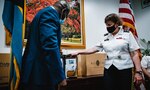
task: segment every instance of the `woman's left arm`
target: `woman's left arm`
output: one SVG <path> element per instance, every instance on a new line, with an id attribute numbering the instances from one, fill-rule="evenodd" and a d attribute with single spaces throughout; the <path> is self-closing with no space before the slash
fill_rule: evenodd
<path id="1" fill-rule="evenodd" d="M 140 51 L 137 50 L 133 51 L 129 54 L 131 54 L 131 57 L 135 66 L 136 71 L 142 71 L 141 64 L 139 56 L 139 52 Z"/>
<path id="2" fill-rule="evenodd" d="M 133 51 L 129 54 L 131 54 L 131 57 L 135 66 L 135 71 L 134 82 L 135 80 L 137 84 L 140 84 L 143 78 L 142 75 L 142 70 L 139 56 L 139 52 L 140 51 L 136 50 L 134 51 Z"/>

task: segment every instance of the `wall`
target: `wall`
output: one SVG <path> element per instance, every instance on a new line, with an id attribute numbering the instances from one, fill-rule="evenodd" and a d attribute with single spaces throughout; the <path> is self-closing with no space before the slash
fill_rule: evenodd
<path id="1" fill-rule="evenodd" d="M 0 0 L 0 53 L 9 53 L 10 51 L 10 47 L 7 47 L 5 44 L 5 33 L 3 24 L 2 19 L 2 14 L 4 2 L 4 0 Z"/>
<path id="2" fill-rule="evenodd" d="M 86 38 L 87 42 L 86 40 L 87 48 L 88 48 L 99 42 L 103 37 L 103 36 L 107 31 L 106 32 L 105 27 L 104 20 L 105 16 L 111 13 L 118 13 L 118 10 L 119 0 L 85 0 L 85 22 Z"/>
<path id="3" fill-rule="evenodd" d="M 136 24 L 138 34 L 140 38 L 145 38 L 146 40 L 150 40 L 149 34 L 150 34 L 149 30 L 150 32 L 150 26 L 149 28 L 150 24 L 150 6 L 145 8 L 142 8 L 141 5 L 141 0 L 133 0 L 134 4 L 133 2 L 133 7 L 135 16 Z"/>

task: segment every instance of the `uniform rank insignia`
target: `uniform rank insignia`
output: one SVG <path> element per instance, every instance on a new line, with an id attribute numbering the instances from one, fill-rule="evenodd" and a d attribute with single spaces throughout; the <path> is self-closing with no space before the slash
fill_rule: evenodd
<path id="1" fill-rule="evenodd" d="M 105 41 L 109 41 L 108 37 L 107 39 L 103 40 Z"/>
<path id="2" fill-rule="evenodd" d="M 103 35 L 106 36 L 110 33 L 106 33 L 106 34 Z"/>
<path id="3" fill-rule="evenodd" d="M 115 38 L 118 39 L 124 39 L 121 37 L 117 37 L 119 38 Z"/>

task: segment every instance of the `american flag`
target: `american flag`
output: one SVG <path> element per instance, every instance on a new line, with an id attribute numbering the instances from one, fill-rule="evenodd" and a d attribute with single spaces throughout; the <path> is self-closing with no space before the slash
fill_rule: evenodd
<path id="1" fill-rule="evenodd" d="M 133 11 L 130 5 L 130 4 L 129 0 L 120 0 L 119 9 L 119 16 L 121 17 L 123 21 L 123 25 L 124 27 L 128 27 L 128 30 L 130 30 L 134 36 L 137 41 L 137 42 L 140 46 L 139 41 L 136 29 L 135 24 L 135 20 Z M 139 48 L 138 52 L 139 50 L 139 56 L 141 60 L 141 52 Z"/>
<path id="2" fill-rule="evenodd" d="M 138 37 L 135 26 L 135 21 L 133 12 L 131 7 L 130 4 L 129 0 L 120 0 L 119 9 L 119 15 L 122 19 L 123 21 L 123 25 L 129 28 L 129 29 L 133 34 L 136 38 Z"/>

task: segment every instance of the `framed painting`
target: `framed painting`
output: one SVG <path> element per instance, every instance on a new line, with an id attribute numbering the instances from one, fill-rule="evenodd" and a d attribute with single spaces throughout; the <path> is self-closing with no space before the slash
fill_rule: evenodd
<path id="1" fill-rule="evenodd" d="M 70 7 L 70 11 L 68 16 L 65 21 L 63 25 L 61 25 L 62 33 L 62 37 L 61 42 L 62 40 L 61 47 L 62 48 L 85 48 L 85 31 L 84 14 L 84 0 L 65 0 L 69 3 Z M 54 3 L 59 0 L 26 0 L 25 9 L 26 16 L 25 14 L 26 21 L 25 24 L 26 24 L 25 27 L 25 37 L 24 42 L 26 43 L 28 35 L 28 31 L 30 30 L 30 24 L 32 21 L 36 13 L 43 8 L 54 4 Z M 10 45 L 10 37 L 8 33 L 6 33 L 6 44 L 9 45 Z"/>
<path id="2" fill-rule="evenodd" d="M 150 6 L 150 0 L 141 0 L 141 4 L 142 8 L 146 8 L 146 7 Z"/>

